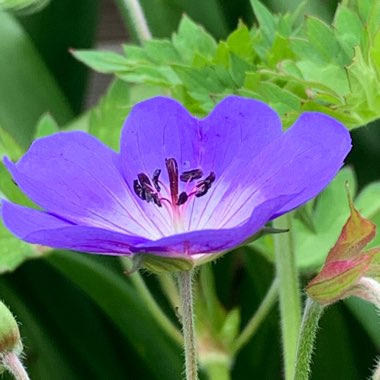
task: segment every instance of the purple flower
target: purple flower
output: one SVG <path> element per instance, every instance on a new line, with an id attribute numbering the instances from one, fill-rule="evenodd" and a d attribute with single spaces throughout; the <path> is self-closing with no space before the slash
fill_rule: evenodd
<path id="1" fill-rule="evenodd" d="M 270 107 L 259 101 L 231 95 L 219 103 L 208 117 L 201 119 L 194 118 L 176 101 L 160 96 L 137 104 L 132 110 L 122 130 L 120 153 L 116 153 L 88 134 L 81 132 L 64 132 L 36 140 L 25 155 L 15 164 L 8 159 L 3 160 L 17 184 L 42 210 L 36 210 L 3 201 L 2 213 L 5 226 L 21 239 L 31 243 L 86 252 L 119 255 L 145 253 L 173 257 L 192 255 L 221 253 L 238 246 L 263 227 L 268 221 L 297 207 L 318 194 L 337 173 L 351 147 L 350 133 L 338 122 L 325 114 L 313 112 L 304 113 L 287 132 L 283 133 L 278 115 Z"/>

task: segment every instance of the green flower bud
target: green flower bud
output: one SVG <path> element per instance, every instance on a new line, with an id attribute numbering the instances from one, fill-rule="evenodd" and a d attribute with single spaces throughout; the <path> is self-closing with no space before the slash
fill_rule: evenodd
<path id="1" fill-rule="evenodd" d="M 22 352 L 22 345 L 18 325 L 14 317 L 7 307 L 0 300 L 0 356 L 9 352 L 13 352 L 18 355 Z"/>

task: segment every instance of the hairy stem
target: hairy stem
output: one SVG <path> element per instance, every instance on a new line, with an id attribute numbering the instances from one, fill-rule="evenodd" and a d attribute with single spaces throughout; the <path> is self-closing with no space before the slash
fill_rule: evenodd
<path id="1" fill-rule="evenodd" d="M 30 380 L 30 379 L 25 369 L 17 355 L 13 352 L 9 352 L 2 355 L 1 356 L 1 364 L 13 375 L 16 380 Z"/>
<path id="2" fill-rule="evenodd" d="M 145 41 L 150 40 L 152 36 L 150 31 L 145 17 L 144 12 L 138 0 L 116 0 L 116 3 L 124 20 L 126 25 L 131 27 L 133 32 L 139 41 L 141 43 Z"/>
<path id="3" fill-rule="evenodd" d="M 283 351 L 285 370 L 285 380 L 290 380 L 293 373 L 296 355 L 298 332 L 300 327 L 301 319 L 301 301 L 297 270 L 296 265 L 291 223 L 292 219 L 291 214 L 287 213 L 274 221 L 273 226 L 279 229 L 289 229 L 288 233 L 274 234 L 276 268 L 277 276 L 279 283 L 279 294 Z"/>
<path id="4" fill-rule="evenodd" d="M 182 271 L 178 273 L 178 279 L 181 302 L 181 309 L 180 309 L 182 320 L 183 333 L 184 343 L 185 365 L 186 380 L 198 380 L 197 365 L 197 354 L 195 337 L 194 322 L 193 297 L 192 284 L 193 269 L 189 271 Z"/>
<path id="5" fill-rule="evenodd" d="M 307 299 L 303 316 L 298 342 L 296 363 L 293 380 L 309 380 L 311 360 L 314 349 L 316 334 L 318 327 L 318 323 L 323 311 L 323 307 L 311 299 Z"/>
<path id="6" fill-rule="evenodd" d="M 236 340 L 232 348 L 232 353 L 235 355 L 243 348 L 255 333 L 274 305 L 278 297 L 278 281 L 276 277 L 270 287 L 265 297 L 257 310 Z"/>

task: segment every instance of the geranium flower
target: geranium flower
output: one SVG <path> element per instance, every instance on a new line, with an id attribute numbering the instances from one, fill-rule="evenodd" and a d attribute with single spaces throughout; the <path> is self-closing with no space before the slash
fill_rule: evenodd
<path id="1" fill-rule="evenodd" d="M 20 238 L 30 243 L 85 252 L 116 255 L 133 255 L 143 253 L 169 257 L 194 257 L 198 259 L 227 251 L 241 244 L 271 220 L 297 207 L 318 194 L 337 173 L 351 147 L 350 135 L 344 126 L 329 116 L 314 112 L 304 113 L 287 132 L 282 132 L 279 115 L 263 102 L 231 95 L 220 102 L 206 119 L 193 118 L 177 101 L 163 97 L 152 98 L 134 106 L 124 125 L 121 138 L 120 153 L 116 153 L 85 132 L 63 132 L 36 140 L 27 152 L 16 164 L 5 158 L 4 162 L 17 184 L 42 210 L 37 210 L 3 201 L 2 213 L 5 226 Z"/>

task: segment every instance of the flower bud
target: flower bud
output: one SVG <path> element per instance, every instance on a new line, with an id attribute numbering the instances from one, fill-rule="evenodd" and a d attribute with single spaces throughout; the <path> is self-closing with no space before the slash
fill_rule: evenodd
<path id="1" fill-rule="evenodd" d="M 14 317 L 7 307 L 0 300 L 0 356 L 9 352 L 13 352 L 16 354 L 20 354 L 22 351 L 22 345 L 18 325 Z"/>

